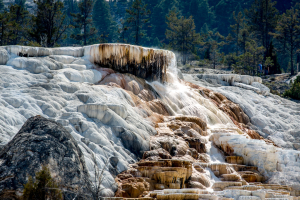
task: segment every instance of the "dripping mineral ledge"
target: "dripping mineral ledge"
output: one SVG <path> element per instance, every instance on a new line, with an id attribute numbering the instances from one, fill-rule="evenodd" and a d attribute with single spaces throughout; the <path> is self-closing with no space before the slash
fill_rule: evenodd
<path id="1" fill-rule="evenodd" d="M 149 81 L 155 81 L 166 82 L 166 70 L 171 64 L 175 57 L 174 53 L 170 51 L 143 47 L 125 44 L 97 44 L 95 45 L 80 47 L 43 48 L 41 47 L 13 46 L 4 46 L 0 52 L 0 64 L 6 65 L 9 59 L 14 56 L 27 57 L 40 57 L 58 55 L 78 57 L 83 57 L 84 60 L 89 60 L 94 65 L 112 69 L 121 73 L 129 73 Z"/>

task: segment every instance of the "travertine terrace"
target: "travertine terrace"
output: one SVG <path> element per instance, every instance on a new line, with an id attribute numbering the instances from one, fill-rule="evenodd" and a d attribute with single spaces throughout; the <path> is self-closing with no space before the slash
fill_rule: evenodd
<path id="1" fill-rule="evenodd" d="M 122 44 L 102 44 L 83 47 L 42 48 L 16 46 L 0 47 L 1 64 L 0 69 L 0 146 L 6 146 L 13 138 L 28 118 L 38 115 L 56 121 L 64 127 L 76 141 L 83 155 L 89 175 L 93 181 L 95 168 L 104 169 L 101 194 L 108 199 L 202 199 L 298 199 L 300 188 L 300 152 L 290 142 L 293 138 L 298 140 L 299 118 L 297 107 L 288 102 L 281 105 L 287 113 L 268 107 L 255 107 L 255 105 L 267 101 L 276 104 L 280 99 L 269 94 L 258 77 L 234 75 L 213 75 L 198 77 L 186 77 L 185 81 L 177 78 L 176 58 L 172 52 Z M 283 117 L 288 115 L 294 116 L 295 120 L 283 120 L 279 123 L 273 123 L 277 116 Z M 208 88 L 199 80 L 213 79 L 217 84 Z M 0 169 L 0 180 L 7 179 Z M 266 110 L 268 116 L 256 115 Z M 21 185 L 16 192 L 17 195 L 23 190 Z M 30 160 L 31 153 L 23 157 Z M 247 105 L 245 101 L 254 101 Z M 247 99 L 241 98 L 245 94 Z"/>

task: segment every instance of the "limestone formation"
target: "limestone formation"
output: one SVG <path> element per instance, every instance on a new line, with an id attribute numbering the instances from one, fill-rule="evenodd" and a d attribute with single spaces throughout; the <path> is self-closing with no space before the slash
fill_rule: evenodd
<path id="1" fill-rule="evenodd" d="M 115 193 L 116 199 L 128 198 L 155 199 L 263 199 L 274 198 L 295 199 L 300 195 L 299 172 L 299 151 L 287 150 L 278 146 L 298 149 L 299 137 L 298 109 L 297 105 L 268 93 L 258 77 L 235 75 L 184 76 L 185 81 L 178 79 L 179 72 L 176 68 L 176 58 L 172 52 L 122 44 L 102 44 L 84 47 L 43 48 L 14 46 L 1 47 L 0 86 L 0 146 L 6 145 L 15 135 L 28 118 L 38 115 L 57 121 L 73 136 L 82 152 L 90 177 L 94 180 L 95 172 L 94 168 L 103 169 L 104 180 L 101 185 L 103 193 L 110 200 Z"/>

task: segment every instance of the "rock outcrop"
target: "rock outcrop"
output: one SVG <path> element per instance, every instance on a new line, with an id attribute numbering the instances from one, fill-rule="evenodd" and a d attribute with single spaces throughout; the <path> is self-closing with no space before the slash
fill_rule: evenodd
<path id="1" fill-rule="evenodd" d="M 60 124 L 54 121 L 46 119 L 40 116 L 29 118 L 27 121 L 13 139 L 5 146 L 1 149 L 0 154 L 0 197 L 9 191 L 9 192 L 14 191 L 17 195 L 22 193 L 23 188 L 28 180 L 28 176 L 35 177 L 35 173 L 41 169 L 42 165 L 47 165 L 49 168 L 52 175 L 62 186 L 67 194 L 69 191 L 76 192 L 80 189 L 87 191 L 90 186 L 88 181 L 89 177 L 83 154 L 76 142 L 68 131 Z"/>

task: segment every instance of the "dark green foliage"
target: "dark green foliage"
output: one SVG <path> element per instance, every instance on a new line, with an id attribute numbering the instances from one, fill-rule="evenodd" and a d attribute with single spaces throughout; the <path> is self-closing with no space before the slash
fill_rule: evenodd
<path id="1" fill-rule="evenodd" d="M 145 37 L 145 33 L 144 29 L 143 29 L 146 23 L 148 23 L 148 15 L 150 14 L 150 10 L 147 10 L 147 6 L 148 5 L 144 4 L 143 0 L 134 0 L 130 9 L 127 9 L 126 12 L 128 13 L 128 17 L 126 21 L 127 22 L 134 39 L 134 44 L 138 45 L 141 43 L 140 38 L 141 38 Z"/>
<path id="2" fill-rule="evenodd" d="M 79 12 L 78 3 L 76 0 L 64 0 L 64 5 L 66 12 L 69 18 L 70 16 L 71 18 L 71 15 Z"/>
<path id="3" fill-rule="evenodd" d="M 11 27 L 10 22 L 10 17 L 8 12 L 6 11 L 2 12 L 4 13 L 0 13 L 0 46 L 5 45 L 9 43 L 9 31 Z"/>
<path id="4" fill-rule="evenodd" d="M 300 10 L 296 8 L 298 7 L 294 7 L 284 13 L 280 17 L 280 19 L 276 27 L 276 32 L 272 34 L 275 38 L 281 45 L 281 49 L 287 51 L 290 57 L 291 69 L 291 75 L 294 75 L 294 61 L 296 54 L 297 51 L 300 47 Z"/>
<path id="5" fill-rule="evenodd" d="M 38 0 L 36 2 L 37 6 L 37 10 L 36 15 L 32 15 L 31 19 L 32 27 L 28 32 L 31 37 L 34 41 L 42 46 L 51 47 L 58 43 L 59 39 L 65 39 L 66 37 L 65 33 L 69 26 L 69 22 L 67 20 L 66 16 L 63 11 L 64 6 L 61 1 L 51 0 Z"/>
<path id="6" fill-rule="evenodd" d="M 266 53 L 266 57 L 269 57 L 271 60 L 273 64 L 273 65 L 270 69 L 270 74 L 279 74 L 281 73 L 280 64 L 278 62 L 277 54 L 274 47 L 273 43 L 271 42 L 270 46 Z"/>
<path id="7" fill-rule="evenodd" d="M 250 31 L 254 33 L 255 33 L 256 38 L 265 49 L 269 49 L 270 43 L 272 39 L 272 37 L 269 33 L 274 31 L 277 23 L 278 17 L 278 11 L 275 6 L 277 2 L 270 0 L 255 0 L 250 9 L 246 10 L 245 14 L 246 14 L 248 22 L 249 30 Z"/>
<path id="8" fill-rule="evenodd" d="M 94 5 L 93 12 L 93 19 L 94 25 L 96 28 L 99 36 L 108 40 L 105 41 L 104 39 L 104 42 L 113 41 L 115 37 L 116 31 L 116 25 L 113 20 L 110 12 L 110 8 L 108 3 L 104 0 L 96 0 Z"/>
<path id="9" fill-rule="evenodd" d="M 15 0 L 15 4 L 20 6 L 25 9 L 25 4 L 26 0 Z"/>
<path id="10" fill-rule="evenodd" d="M 26 41 L 28 36 L 27 35 L 27 30 L 29 26 L 29 13 L 25 8 L 23 4 L 22 3 L 20 4 L 11 5 L 9 8 L 10 23 L 12 28 L 11 27 L 10 34 L 10 40 L 9 44 L 15 45 L 20 44 L 24 44 Z"/>
<path id="11" fill-rule="evenodd" d="M 169 46 L 173 49 L 179 51 L 182 55 L 183 64 L 186 64 L 188 54 L 194 53 L 193 51 L 196 45 L 200 43 L 200 34 L 195 32 L 195 27 L 194 20 L 191 15 L 189 18 L 182 17 L 184 16 L 179 16 L 179 12 L 175 9 L 174 9 L 169 12 L 169 13 L 167 17 L 167 22 L 168 28 L 166 31 L 166 38 L 167 38 L 169 42 Z"/>
<path id="12" fill-rule="evenodd" d="M 4 5 L 3 0 L 0 0 L 0 10 L 1 12 L 4 8 Z"/>
<path id="13" fill-rule="evenodd" d="M 295 99 L 300 100 L 300 76 L 297 76 L 296 80 L 293 83 L 293 85 L 291 89 L 285 91 L 285 94 L 284 92 L 283 96 L 288 97 Z"/>
<path id="14" fill-rule="evenodd" d="M 191 0 L 189 8 L 189 13 L 192 15 L 195 20 L 196 31 L 199 32 L 201 28 L 205 23 L 212 24 L 215 18 L 215 16 L 213 12 L 212 12 L 207 0 Z"/>
<path id="15" fill-rule="evenodd" d="M 83 45 L 89 44 L 87 43 L 90 42 L 92 38 L 95 34 L 96 33 L 96 29 L 93 26 L 92 14 L 93 8 L 93 0 L 82 0 L 78 2 L 79 12 L 71 15 L 74 17 L 75 27 L 76 28 L 80 30 L 78 31 L 72 35 L 70 36 L 81 43 L 83 40 Z"/>
<path id="16" fill-rule="evenodd" d="M 63 195 L 61 189 L 60 191 L 58 183 L 51 177 L 51 176 L 49 168 L 47 166 L 43 166 L 41 171 L 40 171 L 36 173 L 35 182 L 32 177 L 29 177 L 28 180 L 27 184 L 25 184 L 23 194 L 23 200 L 58 200 L 63 199 Z"/>

